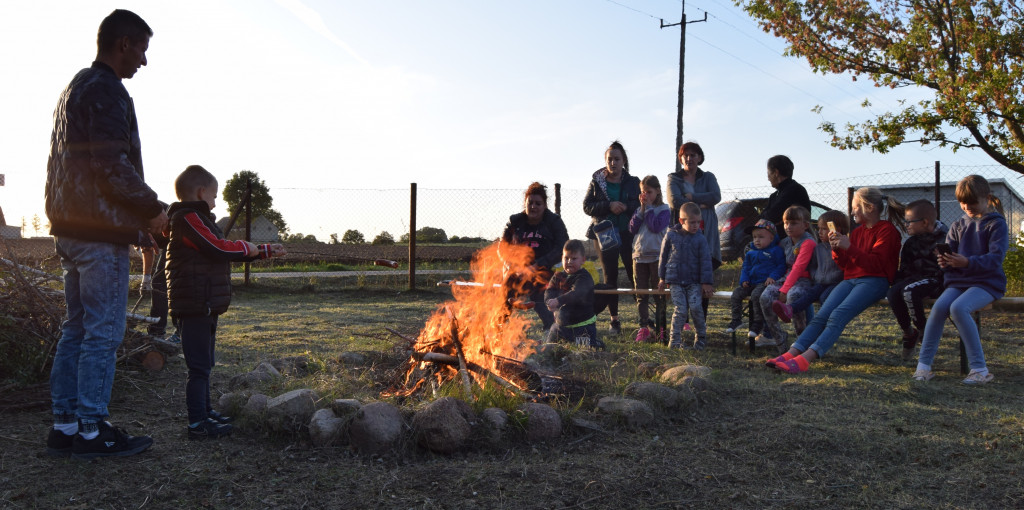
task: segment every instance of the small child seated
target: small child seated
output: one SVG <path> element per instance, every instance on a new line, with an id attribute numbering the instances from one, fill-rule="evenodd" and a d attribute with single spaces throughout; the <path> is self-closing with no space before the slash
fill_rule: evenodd
<path id="1" fill-rule="evenodd" d="M 901 248 L 899 267 L 896 274 L 896 280 L 890 288 L 887 297 L 891 308 L 903 333 L 903 349 L 902 356 L 905 361 L 912 359 L 914 349 L 925 328 L 924 297 L 937 298 L 943 289 L 943 272 L 934 253 L 937 244 L 945 241 L 948 229 L 944 224 L 937 220 L 937 213 L 934 206 L 930 201 L 922 199 L 909 204 L 905 213 L 908 237 Z"/>
<path id="2" fill-rule="evenodd" d="M 212 215 L 218 190 L 218 180 L 202 166 L 192 165 L 185 169 L 175 180 L 175 191 L 180 202 L 173 203 L 168 211 L 170 229 L 166 268 L 168 282 L 167 289 L 170 313 L 177 321 L 182 350 L 188 370 L 185 392 L 188 420 L 187 435 L 189 439 L 217 438 L 232 433 L 231 419 L 211 409 L 209 377 L 213 366 L 218 317 L 228 309 L 231 297 L 230 262 L 285 255 L 285 248 L 279 244 L 256 245 L 250 242 L 225 240 Z"/>
<path id="3" fill-rule="evenodd" d="M 761 295 L 767 285 L 775 283 L 786 271 L 785 255 L 779 246 L 775 224 L 765 219 L 761 219 L 754 225 L 744 231 L 752 236 L 752 241 L 744 257 L 740 277 L 740 284 L 731 294 L 731 320 L 725 333 L 732 333 L 741 326 L 744 304 L 743 300 L 749 298 L 752 303 L 759 303 Z M 764 322 L 761 306 L 752 306 L 748 335 L 752 338 L 759 336 L 764 328 Z"/>
<path id="4" fill-rule="evenodd" d="M 588 271 L 583 268 L 585 257 L 585 248 L 583 242 L 578 240 L 569 240 L 564 244 L 562 259 L 563 271 L 555 273 L 550 280 L 544 294 L 545 306 L 555 314 L 555 322 L 548 332 L 547 341 L 553 343 L 562 340 L 572 342 L 580 346 L 586 346 L 602 350 L 606 345 L 597 337 L 596 318 L 594 311 L 594 280 Z"/>
<path id="5" fill-rule="evenodd" d="M 809 308 L 815 302 L 823 303 L 831 292 L 843 279 L 843 272 L 832 258 L 832 249 L 829 239 L 829 224 L 831 223 L 839 234 L 846 236 L 849 232 L 849 221 L 846 215 L 839 211 L 831 210 L 822 214 L 818 220 L 818 242 L 815 247 L 815 252 L 808 269 L 812 285 L 806 292 L 786 302 L 775 300 L 772 304 L 772 309 L 780 320 L 787 323 L 792 322 L 797 335 L 801 334 L 806 329 Z"/>
<path id="6" fill-rule="evenodd" d="M 752 303 L 756 307 L 760 306 L 765 323 L 766 338 L 754 345 L 759 346 L 777 346 L 781 353 L 788 338 L 788 334 L 779 324 L 777 315 L 774 310 L 773 301 L 786 302 L 797 299 L 811 288 L 810 272 L 814 259 L 816 243 L 810 229 L 810 212 L 802 206 L 792 205 L 784 211 L 783 222 L 786 235 L 779 244 L 785 256 L 788 270 L 783 279 L 765 287 L 759 301 Z"/>
<path id="7" fill-rule="evenodd" d="M 702 220 L 700 208 L 696 203 L 686 202 L 680 209 L 680 225 L 669 229 L 662 243 L 658 272 L 660 280 L 658 287 L 660 291 L 670 287 L 672 301 L 675 308 L 673 313 L 670 334 L 670 348 L 684 347 L 688 349 L 703 350 L 706 346 L 706 319 L 702 305 L 702 299 L 713 295 L 713 279 L 710 247 L 700 229 Z M 681 337 L 687 317 L 691 317 L 696 330 L 694 342 L 683 344 Z"/>

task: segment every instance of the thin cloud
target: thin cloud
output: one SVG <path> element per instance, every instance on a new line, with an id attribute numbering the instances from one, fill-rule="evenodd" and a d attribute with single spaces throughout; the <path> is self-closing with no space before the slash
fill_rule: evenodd
<path id="1" fill-rule="evenodd" d="M 290 12 L 311 29 L 343 49 L 351 56 L 362 64 L 369 66 L 370 64 L 345 42 L 335 35 L 327 26 L 318 12 L 304 4 L 301 0 L 276 0 L 276 3 Z"/>

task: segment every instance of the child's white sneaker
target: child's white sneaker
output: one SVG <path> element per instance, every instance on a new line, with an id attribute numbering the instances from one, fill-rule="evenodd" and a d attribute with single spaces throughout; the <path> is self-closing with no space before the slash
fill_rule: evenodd
<path id="1" fill-rule="evenodd" d="M 755 338 L 759 336 L 759 333 L 756 332 L 752 330 L 750 330 L 749 332 L 748 330 L 747 336 L 750 338 Z"/>
<path id="2" fill-rule="evenodd" d="M 934 377 L 934 373 L 930 370 L 917 369 L 913 376 L 913 381 L 926 382 L 930 380 Z"/>
<path id="3" fill-rule="evenodd" d="M 966 385 L 980 385 L 988 383 L 994 379 L 994 375 L 989 372 L 982 374 L 976 370 L 971 370 L 967 377 L 961 382 Z"/>

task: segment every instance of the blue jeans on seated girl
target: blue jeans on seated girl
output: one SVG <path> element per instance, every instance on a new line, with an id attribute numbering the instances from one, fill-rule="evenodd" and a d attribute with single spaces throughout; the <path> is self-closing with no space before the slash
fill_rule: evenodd
<path id="1" fill-rule="evenodd" d="M 846 325 L 869 306 L 879 301 L 885 297 L 889 287 L 889 283 L 886 277 L 862 277 L 843 281 L 838 284 L 822 305 L 820 310 L 809 323 L 792 347 L 801 352 L 812 349 L 821 357 L 830 350 L 842 333 Z"/>
<path id="2" fill-rule="evenodd" d="M 585 325 L 576 327 L 562 326 L 555 324 L 549 329 L 546 341 L 549 343 L 556 343 L 560 341 L 564 341 L 574 343 L 578 346 L 586 347 L 588 346 L 597 349 L 604 349 L 605 345 L 597 336 L 596 321 Z"/>
<path id="3" fill-rule="evenodd" d="M 919 357 L 919 363 L 930 367 L 934 360 L 946 318 L 951 317 L 963 341 L 970 369 L 974 370 L 987 368 L 980 340 L 980 336 L 977 326 L 972 317 L 973 312 L 994 301 L 996 298 L 983 289 L 971 287 L 969 288 L 946 288 L 936 300 L 927 319 Z"/>

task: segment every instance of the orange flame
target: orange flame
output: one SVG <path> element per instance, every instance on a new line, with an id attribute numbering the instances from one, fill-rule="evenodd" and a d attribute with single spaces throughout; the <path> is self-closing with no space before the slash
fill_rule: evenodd
<path id="1" fill-rule="evenodd" d="M 441 303 L 422 329 L 413 348 L 417 352 L 437 352 L 455 355 L 456 351 L 452 333 L 452 320 L 457 324 L 457 335 L 467 362 L 477 364 L 498 374 L 495 355 L 521 361 L 534 352 L 536 343 L 525 335 L 531 325 L 534 312 L 515 310 L 524 307 L 522 303 L 514 307 L 508 299 L 519 300 L 528 299 L 526 290 L 527 285 L 541 285 L 549 277 L 532 266 L 533 252 L 529 247 L 499 242 L 484 248 L 476 253 L 470 265 L 475 286 L 451 286 L 454 301 Z M 454 376 L 454 369 L 449 369 L 448 377 Z M 534 306 L 545 306 L 542 302 Z"/>

